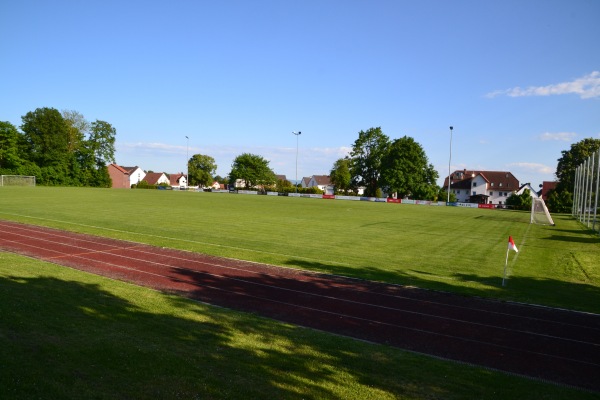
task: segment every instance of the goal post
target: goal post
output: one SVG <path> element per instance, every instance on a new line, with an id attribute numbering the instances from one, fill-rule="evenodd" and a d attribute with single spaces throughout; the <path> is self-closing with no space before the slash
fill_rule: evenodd
<path id="1" fill-rule="evenodd" d="M 542 198 L 532 198 L 531 219 L 530 223 L 535 224 L 545 225 L 549 225 L 553 226 L 555 225 L 546 205 Z"/>
<path id="2" fill-rule="evenodd" d="M 36 186 L 36 176 L 12 175 L 0 175 L 0 186 Z"/>

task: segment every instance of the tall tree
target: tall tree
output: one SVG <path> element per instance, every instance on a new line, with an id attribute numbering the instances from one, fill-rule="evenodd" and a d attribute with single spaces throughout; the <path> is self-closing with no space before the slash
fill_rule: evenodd
<path id="1" fill-rule="evenodd" d="M 405 136 L 401 138 L 394 140 L 383 157 L 381 163 L 381 186 L 389 193 L 396 192 L 399 197 L 411 197 L 421 199 L 432 199 L 437 197 L 438 189 L 436 182 L 438 174 L 432 165 L 428 163 L 428 159 L 421 145 L 412 138 Z"/>
<path id="2" fill-rule="evenodd" d="M 107 164 L 115 162 L 115 151 L 116 129 L 109 123 L 101 120 L 97 120 L 91 123 L 89 138 L 86 140 L 86 146 L 91 150 L 96 164 L 98 167 L 107 165 Z"/>
<path id="3" fill-rule="evenodd" d="M 64 165 L 68 158 L 69 136 L 68 127 L 59 111 L 53 108 L 39 108 L 22 116 L 22 123 L 21 128 L 24 133 L 30 159 L 35 162 L 38 166 L 42 167 L 58 165 Z"/>
<path id="4" fill-rule="evenodd" d="M 39 108 L 22 117 L 21 129 L 24 133 L 25 153 L 29 160 L 40 168 L 40 175 L 37 180 L 40 184 L 55 185 L 75 185 L 80 184 L 79 180 L 80 176 L 75 152 L 69 152 L 69 133 L 67 124 L 59 111 L 53 108 Z"/>
<path id="5" fill-rule="evenodd" d="M 238 178 L 245 182 L 245 188 L 249 189 L 260 185 L 265 186 L 271 185 L 275 183 L 276 177 L 274 173 L 269 167 L 269 162 L 262 157 L 261 156 L 248 153 L 244 153 L 236 157 L 232 165 L 232 169 L 229 175 L 230 183 L 234 184 Z"/>
<path id="6" fill-rule="evenodd" d="M 213 177 L 217 168 L 214 158 L 207 155 L 195 154 L 188 160 L 189 180 L 189 185 L 200 185 L 206 187 L 213 183 Z"/>
<path id="7" fill-rule="evenodd" d="M 330 179 L 331 183 L 335 186 L 336 190 L 340 192 L 347 193 L 350 188 L 351 184 L 350 164 L 350 160 L 348 157 L 337 159 L 330 172 Z"/>
<path id="8" fill-rule="evenodd" d="M 115 151 L 116 129 L 109 123 L 101 120 L 97 120 L 89 124 L 88 135 L 87 139 L 83 140 L 77 152 L 78 156 L 80 180 L 84 186 L 103 187 L 111 187 L 111 179 L 106 165 L 115 161 Z"/>
<path id="9" fill-rule="evenodd" d="M 15 172 L 24 162 L 20 155 L 19 142 L 22 138 L 16 127 L 10 123 L 0 121 L 0 170 Z"/>
<path id="10" fill-rule="evenodd" d="M 557 169 L 555 174 L 559 182 L 556 189 L 557 192 L 569 191 L 572 194 L 574 187 L 576 169 L 589 157 L 600 148 L 600 139 L 587 138 L 577 143 L 571 145 L 570 150 L 565 150 L 561 152 L 562 156 L 558 160 Z"/>
<path id="11" fill-rule="evenodd" d="M 367 132 L 360 130 L 358 139 L 354 142 L 351 154 L 351 160 L 350 169 L 352 177 L 352 184 L 356 186 L 365 186 L 365 195 L 370 196 L 375 196 L 379 185 L 379 181 L 381 173 L 381 160 L 387 151 L 390 140 L 382 131 L 380 127 L 367 129 Z"/>
<path id="12" fill-rule="evenodd" d="M 63 118 L 67 126 L 67 150 L 72 153 L 76 152 L 81 146 L 88 131 L 89 131 L 90 125 L 81 113 L 73 110 L 63 110 L 62 113 Z"/>

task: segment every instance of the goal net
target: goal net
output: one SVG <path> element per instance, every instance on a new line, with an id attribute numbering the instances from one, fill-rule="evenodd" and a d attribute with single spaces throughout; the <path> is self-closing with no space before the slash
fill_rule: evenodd
<path id="1" fill-rule="evenodd" d="M 555 225 L 551 216 L 547 208 L 543 199 L 541 198 L 532 198 L 531 219 L 531 223 L 545 225 L 550 225 L 554 226 Z"/>
<path id="2" fill-rule="evenodd" d="M 13 175 L 0 175 L 0 186 L 36 186 L 36 180 L 35 176 Z"/>

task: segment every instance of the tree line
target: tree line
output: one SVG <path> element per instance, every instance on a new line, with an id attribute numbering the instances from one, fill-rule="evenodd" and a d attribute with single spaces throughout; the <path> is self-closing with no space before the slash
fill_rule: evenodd
<path id="1" fill-rule="evenodd" d="M 22 116 L 22 123 L 19 129 L 10 123 L 0 121 L 0 174 L 36 176 L 36 182 L 42 185 L 56 185 L 110 187 L 111 182 L 106 165 L 115 161 L 115 147 L 116 129 L 107 121 L 97 120 L 90 123 L 80 112 L 68 110 L 59 111 L 53 108 L 39 108 Z M 337 193 L 355 193 L 362 187 L 366 196 L 380 196 L 384 193 L 426 200 L 445 199 L 447 194 L 435 184 L 439 174 L 429 162 L 423 148 L 412 138 L 406 136 L 392 140 L 378 127 L 359 132 L 349 155 L 336 161 L 329 173 Z M 215 180 L 232 184 L 241 179 L 247 188 L 263 187 L 279 191 L 290 191 L 296 188 L 288 181 L 278 181 L 267 160 L 256 154 L 244 153 L 235 158 L 228 178 L 213 177 L 217 168 L 215 161 L 211 156 L 196 154 L 188 162 L 190 183 L 208 186 Z M 600 139 L 589 138 L 571 145 L 571 149 L 562 151 L 556 170 L 557 187 L 549 193 L 548 206 L 552 212 L 570 212 L 572 205 L 575 170 L 587 158 L 600 149 Z M 456 198 L 451 192 L 451 201 Z"/>
<path id="2" fill-rule="evenodd" d="M 22 116 L 22 123 L 19 130 L 9 122 L 0 122 L 0 175 L 21 175 L 36 176 L 36 182 L 43 185 L 110 187 L 111 181 L 107 167 L 109 163 L 114 162 L 116 129 L 106 121 L 96 120 L 90 123 L 80 112 L 65 110 L 61 112 L 53 108 L 39 108 Z"/>
<path id="3" fill-rule="evenodd" d="M 570 213 L 573 206 L 573 192 L 575 184 L 575 176 L 577 168 L 588 158 L 600 149 L 600 139 L 586 138 L 576 143 L 572 144 L 569 150 L 563 150 L 558 161 L 555 175 L 557 180 L 557 184 L 555 188 L 548 193 L 547 206 L 551 212 Z"/>
<path id="4" fill-rule="evenodd" d="M 436 200 L 446 196 L 436 184 L 438 173 L 429 162 L 424 150 L 414 139 L 406 136 L 399 139 L 392 140 L 382 132 L 381 127 L 358 132 L 358 138 L 354 143 L 350 155 L 335 162 L 330 171 L 330 179 L 337 193 L 350 194 L 357 194 L 360 188 L 364 188 L 364 196 L 382 197 L 384 192 L 390 194 L 394 193 L 399 197 L 410 197 L 427 200 Z M 226 182 L 232 185 L 239 180 L 243 182 L 246 189 L 258 187 L 283 192 L 297 190 L 288 180 L 278 180 L 269 165 L 269 161 L 258 155 L 245 153 L 234 158 L 231 171 Z M 207 186 L 213 182 L 212 177 L 217 167 L 213 158 L 206 155 L 197 154 L 191 157 L 188 162 L 190 184 Z"/>

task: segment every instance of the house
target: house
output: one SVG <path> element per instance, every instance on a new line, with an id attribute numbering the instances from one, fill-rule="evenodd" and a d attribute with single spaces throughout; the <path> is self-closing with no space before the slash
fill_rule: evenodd
<path id="1" fill-rule="evenodd" d="M 234 183 L 234 187 L 237 189 L 244 189 L 246 186 L 246 181 L 243 179 L 237 178 Z"/>
<path id="2" fill-rule="evenodd" d="M 559 182 L 551 181 L 543 181 L 542 185 L 541 196 L 544 201 L 548 201 L 548 195 L 550 191 L 555 189 L 558 183 Z"/>
<path id="3" fill-rule="evenodd" d="M 321 190 L 326 194 L 334 194 L 334 185 L 331 184 L 330 176 L 326 175 L 313 175 L 308 182 L 307 187 L 316 187 Z"/>
<path id="4" fill-rule="evenodd" d="M 303 177 L 301 181 L 301 187 L 303 188 L 307 188 L 311 179 L 311 177 Z"/>
<path id="5" fill-rule="evenodd" d="M 280 181 L 285 181 L 287 180 L 286 175 L 280 175 L 276 174 L 275 177 L 276 181 L 282 180 Z"/>
<path id="6" fill-rule="evenodd" d="M 108 172 L 112 182 L 112 188 L 131 188 L 130 180 L 130 176 L 128 171 L 116 164 L 112 163 L 107 166 Z"/>
<path id="7" fill-rule="evenodd" d="M 521 185 L 519 189 L 516 192 L 517 195 L 522 195 L 524 191 L 525 190 L 529 190 L 530 196 L 533 198 L 539 198 L 537 191 L 532 187 L 530 183 L 526 183 L 526 184 Z"/>
<path id="8" fill-rule="evenodd" d="M 454 171 L 450 176 L 450 189 L 456 196 L 458 202 L 482 203 L 493 204 L 505 204 L 507 199 L 511 194 L 519 189 L 519 182 L 511 172 L 503 171 L 484 171 L 468 170 L 467 169 Z M 448 187 L 448 176 L 444 181 L 443 187 L 446 191 Z"/>
<path id="9" fill-rule="evenodd" d="M 148 172 L 145 177 L 144 179 L 149 185 L 170 184 L 170 181 L 166 174 L 161 172 L 162 173 Z"/>
<path id="10" fill-rule="evenodd" d="M 223 190 L 225 189 L 225 185 L 218 182 L 219 181 L 214 181 L 209 187 L 210 189 L 217 190 Z"/>
<path id="11" fill-rule="evenodd" d="M 181 173 L 176 173 L 178 174 L 171 174 L 170 177 L 170 185 L 174 187 L 180 187 L 182 186 L 187 187 L 187 178 L 185 174 Z"/>
<path id="12" fill-rule="evenodd" d="M 122 168 L 128 172 L 129 174 L 130 181 L 129 186 L 136 184 L 140 182 L 145 179 L 146 173 L 140 167 L 136 166 L 132 167 L 127 167 L 123 166 L 120 168 Z"/>

